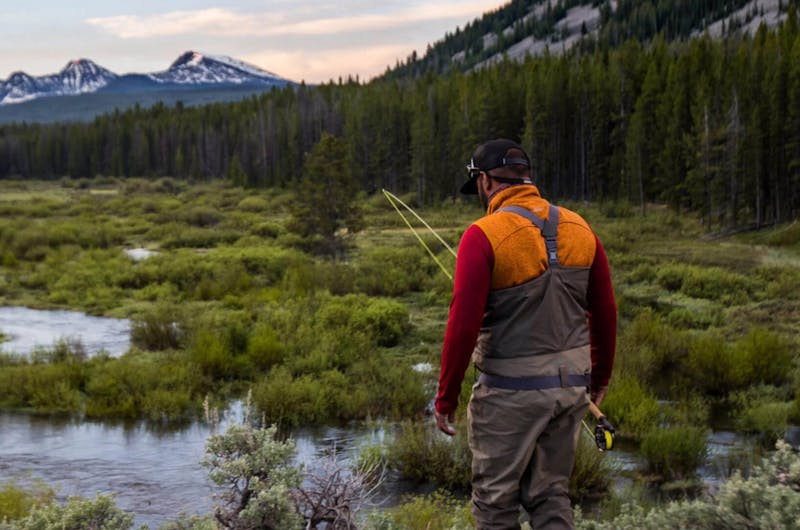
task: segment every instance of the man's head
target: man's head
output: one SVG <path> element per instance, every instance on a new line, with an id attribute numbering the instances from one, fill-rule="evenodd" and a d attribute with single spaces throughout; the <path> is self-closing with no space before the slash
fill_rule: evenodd
<path id="1" fill-rule="evenodd" d="M 482 192 L 488 183 L 490 189 L 496 183 L 511 185 L 522 184 L 532 184 L 530 172 L 530 160 L 523 148 L 515 142 L 505 139 L 495 139 L 478 146 L 474 152 L 467 169 L 469 173 L 469 179 L 461 188 L 461 194 L 478 194 L 481 198 L 482 203 L 487 201 Z"/>

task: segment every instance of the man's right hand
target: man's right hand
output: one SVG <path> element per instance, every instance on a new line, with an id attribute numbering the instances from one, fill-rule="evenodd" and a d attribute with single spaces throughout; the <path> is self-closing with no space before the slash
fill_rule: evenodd
<path id="1" fill-rule="evenodd" d="M 595 403 L 595 405 L 599 406 L 603 400 L 607 391 L 608 387 L 607 386 L 603 386 L 598 388 L 591 390 L 590 396 L 590 400 Z"/>
<path id="2" fill-rule="evenodd" d="M 450 436 L 454 436 L 456 432 L 449 424 L 455 422 L 455 413 L 453 412 L 446 414 L 439 413 L 438 411 L 434 411 L 437 426 L 441 431 Z"/>

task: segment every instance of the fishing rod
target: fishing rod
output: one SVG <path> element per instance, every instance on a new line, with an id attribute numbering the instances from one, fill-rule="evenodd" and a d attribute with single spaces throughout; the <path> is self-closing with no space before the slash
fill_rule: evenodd
<path id="1" fill-rule="evenodd" d="M 435 236 L 442 245 L 451 253 L 453 257 L 457 257 L 456 253 L 438 233 L 420 216 L 408 205 L 395 195 L 384 188 L 382 192 L 426 251 L 437 264 L 445 275 L 453 282 L 453 276 L 441 262 L 399 208 L 398 203 L 402 206 L 427 228 L 430 233 Z M 601 452 L 613 449 L 615 435 L 615 429 L 593 401 L 589 401 L 589 411 L 595 418 L 597 422 L 593 433 L 584 420 L 580 420 L 589 435 L 595 442 Z"/>

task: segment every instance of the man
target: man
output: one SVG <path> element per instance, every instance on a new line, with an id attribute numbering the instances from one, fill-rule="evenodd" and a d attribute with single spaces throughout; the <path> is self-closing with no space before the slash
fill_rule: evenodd
<path id="1" fill-rule="evenodd" d="M 450 436 L 462 380 L 471 358 L 481 372 L 468 405 L 468 436 L 472 454 L 472 510 L 478 529 L 519 529 L 520 506 L 528 512 L 533 529 L 573 528 L 573 520 L 568 491 L 581 420 L 588 408 L 588 392 L 598 406 L 606 391 L 613 363 L 616 335 L 616 307 L 605 250 L 587 223 L 577 213 L 547 203 L 531 180 L 530 160 L 521 146 L 511 140 L 497 139 L 478 146 L 468 167 L 469 179 L 461 188 L 461 193 L 478 195 L 487 214 L 467 228 L 459 245 L 454 289 L 444 341 L 435 415 L 438 428 Z"/>

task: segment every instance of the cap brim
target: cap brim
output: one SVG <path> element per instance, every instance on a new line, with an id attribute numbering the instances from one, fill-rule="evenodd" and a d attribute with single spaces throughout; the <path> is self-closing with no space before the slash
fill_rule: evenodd
<path id="1" fill-rule="evenodd" d="M 477 180 L 478 176 L 477 174 L 471 177 L 470 177 L 468 181 L 464 183 L 460 189 L 460 194 L 473 195 L 477 195 L 478 191 L 477 190 Z"/>

